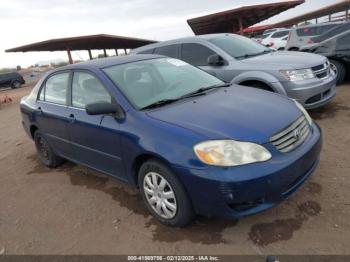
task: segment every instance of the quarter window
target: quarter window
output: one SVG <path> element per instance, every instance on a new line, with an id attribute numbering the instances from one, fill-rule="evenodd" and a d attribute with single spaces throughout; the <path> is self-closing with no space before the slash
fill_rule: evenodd
<path id="1" fill-rule="evenodd" d="M 39 98 L 41 100 L 53 103 L 64 105 L 66 104 L 67 88 L 69 80 L 69 77 L 70 73 L 68 72 L 64 72 L 66 73 L 62 73 L 56 74 L 47 79 L 44 88 L 42 88 Z"/>
<path id="2" fill-rule="evenodd" d="M 75 72 L 73 77 L 72 88 L 72 107 L 83 108 L 88 104 L 99 102 L 107 102 L 111 103 L 112 101 L 111 95 L 108 92 L 96 77 L 88 73 L 84 72 Z"/>
<path id="3" fill-rule="evenodd" d="M 187 44 L 182 44 L 182 60 L 183 60 L 193 65 L 198 66 L 203 66 L 208 65 L 208 57 L 211 55 L 216 54 L 212 50 L 200 44 L 192 43 L 185 43 Z"/>

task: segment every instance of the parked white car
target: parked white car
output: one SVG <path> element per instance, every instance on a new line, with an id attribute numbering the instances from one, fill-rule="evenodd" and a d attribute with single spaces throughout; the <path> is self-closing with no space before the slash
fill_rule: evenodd
<path id="1" fill-rule="evenodd" d="M 289 29 L 279 29 L 263 39 L 261 43 L 266 46 L 269 47 L 279 50 L 283 50 L 286 45 L 288 37 L 288 35 L 290 31 Z"/>

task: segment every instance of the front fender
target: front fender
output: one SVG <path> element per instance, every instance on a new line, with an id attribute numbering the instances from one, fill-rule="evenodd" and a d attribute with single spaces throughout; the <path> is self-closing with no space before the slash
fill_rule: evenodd
<path id="1" fill-rule="evenodd" d="M 264 83 L 269 86 L 276 92 L 280 94 L 287 95 L 287 94 L 284 88 L 278 79 L 274 76 L 268 73 L 259 71 L 247 71 L 249 72 L 244 72 L 235 77 L 231 80 L 231 83 L 239 84 L 244 82 L 247 81 L 258 81 Z"/>

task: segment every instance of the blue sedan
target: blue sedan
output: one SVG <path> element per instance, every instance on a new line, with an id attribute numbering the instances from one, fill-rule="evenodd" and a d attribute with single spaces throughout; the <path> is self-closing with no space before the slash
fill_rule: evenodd
<path id="1" fill-rule="evenodd" d="M 135 55 L 102 59 L 62 67 L 50 72 L 38 82 L 29 96 L 23 98 L 21 102 L 22 123 L 29 136 L 34 140 L 39 158 L 44 165 L 53 168 L 68 160 L 91 168 L 121 180 L 140 189 L 144 202 L 151 214 L 163 223 L 170 226 L 185 226 L 198 214 L 208 216 L 235 218 L 253 214 L 269 208 L 286 199 L 306 181 L 318 164 L 321 147 L 321 137 L 320 130 L 300 104 L 295 101 L 277 94 L 252 88 L 225 84 L 220 80 L 180 60 L 152 55 Z"/>

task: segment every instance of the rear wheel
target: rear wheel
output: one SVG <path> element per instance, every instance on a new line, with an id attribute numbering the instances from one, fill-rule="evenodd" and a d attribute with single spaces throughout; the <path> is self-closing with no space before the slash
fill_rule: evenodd
<path id="1" fill-rule="evenodd" d="M 15 89 L 16 88 L 20 88 L 21 86 L 21 85 L 20 81 L 16 80 L 12 82 L 11 87 L 11 88 Z"/>
<path id="2" fill-rule="evenodd" d="M 38 129 L 34 134 L 34 139 L 37 152 L 39 158 L 44 165 L 51 168 L 54 168 L 58 166 L 64 162 L 64 160 L 60 157 L 55 154 L 49 144 L 47 140 Z"/>
<path id="3" fill-rule="evenodd" d="M 195 215 L 190 200 L 185 191 L 184 188 L 175 175 L 166 165 L 156 160 L 149 160 L 142 165 L 139 171 L 138 182 L 143 199 L 150 213 L 161 222 L 169 226 L 182 227 L 190 223 L 194 219 Z"/>
<path id="4" fill-rule="evenodd" d="M 336 73 L 337 82 L 337 86 L 338 85 L 344 82 L 346 75 L 346 69 L 345 65 L 341 62 L 336 60 L 330 59 L 330 66 L 332 70 Z"/>
<path id="5" fill-rule="evenodd" d="M 291 47 L 293 48 L 289 48 L 288 51 L 299 51 L 299 48 L 295 47 Z"/>

